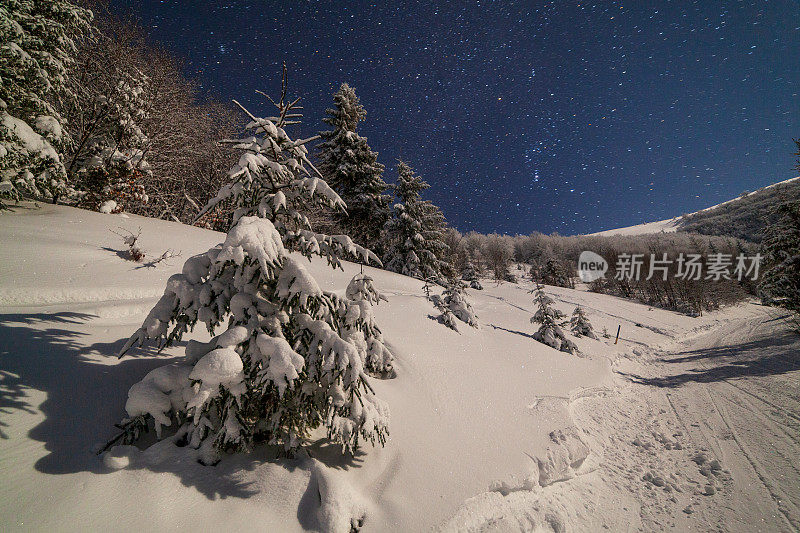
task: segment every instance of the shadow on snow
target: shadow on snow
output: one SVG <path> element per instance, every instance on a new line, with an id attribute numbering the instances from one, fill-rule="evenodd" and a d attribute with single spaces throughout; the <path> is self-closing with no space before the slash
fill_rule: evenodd
<path id="1" fill-rule="evenodd" d="M 779 375 L 800 370 L 800 338 L 795 332 L 787 332 L 736 345 L 698 349 L 678 353 L 673 357 L 663 361 L 668 364 L 694 363 L 698 366 L 685 372 L 668 376 L 648 378 L 631 374 L 624 374 L 634 382 L 649 385 L 674 388 L 689 382 L 706 383 L 738 378 Z"/>
<path id="2" fill-rule="evenodd" d="M 114 424 L 124 417 L 124 403 L 128 389 L 148 372 L 178 358 L 163 354 L 158 357 L 156 348 L 139 348 L 117 362 L 116 355 L 127 339 L 120 339 L 114 342 L 86 344 L 82 341 L 90 334 L 79 331 L 81 325 L 96 317 L 91 314 L 60 312 L 36 314 L 0 314 L 0 439 L 11 439 L 7 417 L 17 411 L 43 414 L 45 418 L 29 431 L 28 437 L 43 443 L 48 453 L 36 461 L 35 468 L 42 473 L 56 475 L 88 471 L 99 475 L 111 472 L 94 452 L 117 432 Z M 192 460 L 180 461 L 180 453 L 166 453 L 162 460 L 132 461 L 128 468 L 142 468 L 176 475 L 186 487 L 193 487 L 210 499 L 233 497 L 245 498 L 259 492 L 240 477 L 243 471 L 251 471 L 264 462 L 271 462 L 292 471 L 297 468 L 305 468 L 305 459 L 278 459 L 275 447 L 261 446 L 251 453 L 227 456 L 215 467 L 204 466 Z M 308 453 L 329 467 L 346 469 L 359 466 L 363 460 L 360 452 L 354 457 L 344 457 L 337 448 L 322 440 L 309 447 Z M 43 391 L 47 396 L 43 403 L 34 406 L 30 398 L 30 390 Z M 308 495 L 301 503 L 301 509 L 310 504 Z M 144 442 L 152 443 L 154 439 L 145 437 Z"/>

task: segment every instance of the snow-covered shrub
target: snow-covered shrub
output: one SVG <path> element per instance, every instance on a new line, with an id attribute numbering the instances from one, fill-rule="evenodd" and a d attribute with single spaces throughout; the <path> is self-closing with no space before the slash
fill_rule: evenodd
<path id="1" fill-rule="evenodd" d="M 107 200 L 103 202 L 98 206 L 98 212 L 105 214 L 117 213 L 121 211 L 116 201 L 112 200 Z"/>
<path id="2" fill-rule="evenodd" d="M 447 305 L 444 304 L 443 300 L 439 298 L 434 301 L 435 307 L 441 312 L 436 318 L 437 321 L 449 328 L 457 332 L 458 332 L 458 326 L 456 317 Z"/>
<path id="3" fill-rule="evenodd" d="M 344 452 L 353 452 L 363 439 L 383 443 L 388 432 L 388 406 L 375 396 L 368 382 L 364 360 L 355 345 L 346 339 L 351 331 L 341 319 L 342 302 L 335 295 L 323 292 L 298 258 L 290 255 L 291 251 L 326 257 L 330 265 L 338 266 L 341 252 L 367 261 L 376 257 L 344 236 L 331 237 L 314 233 L 299 209 L 317 206 L 344 209 L 343 201 L 323 181 L 308 160 L 303 141 L 292 141 L 282 127 L 293 106 L 280 99 L 280 117 L 257 118 L 243 109 L 252 120 L 246 128 L 252 135 L 234 143 L 244 153 L 229 174 L 230 181 L 206 210 L 223 201 L 233 201 L 235 222 L 223 243 L 186 261 L 182 273 L 170 277 L 164 294 L 143 323 L 121 350 L 123 354 L 135 344 L 152 339 L 162 348 L 178 340 L 199 321 L 212 333 L 225 329 L 208 343 L 189 341 L 183 362 L 151 375 L 131 388 L 122 434 L 108 444 L 133 442 L 151 423 L 159 434 L 162 426 L 176 424 L 179 437 L 193 447 L 202 449 L 204 462 L 213 462 L 221 450 L 245 450 L 258 440 L 281 445 L 287 453 L 295 452 L 318 426 L 325 426 L 329 440 L 341 445 Z M 349 292 L 355 302 L 363 287 L 356 287 Z"/>
<path id="4" fill-rule="evenodd" d="M 63 0 L 14 1 L 3 3 L 0 13 L 0 201 L 3 197 L 17 200 L 24 194 L 55 200 L 61 197 L 74 195 L 74 191 L 68 186 L 61 151 L 72 142 L 62 127 L 62 119 L 54 105 L 57 100 L 71 98 L 66 86 L 69 66 L 74 62 L 75 38 L 88 30 L 92 15 L 90 11 Z"/>
<path id="5" fill-rule="evenodd" d="M 440 296 L 432 293 L 432 289 L 437 286 L 441 285 L 440 279 L 436 276 L 429 276 L 424 279 L 422 290 L 427 300 L 429 300 L 435 304 L 437 298 L 440 298 Z"/>
<path id="6" fill-rule="evenodd" d="M 138 240 L 141 235 L 141 229 L 140 227 L 138 233 L 135 234 L 128 230 L 124 230 L 124 234 L 111 231 L 122 238 L 124 243 L 129 248 L 126 252 L 126 258 L 131 261 L 138 262 L 143 261 L 146 255 L 144 251 L 138 246 Z M 113 201 L 110 201 L 111 203 L 102 206 L 100 211 L 108 214 L 115 212 L 116 204 L 112 205 Z"/>
<path id="7" fill-rule="evenodd" d="M 553 300 L 545 294 L 541 288 L 536 291 L 534 301 L 538 308 L 535 314 L 531 319 L 531 323 L 536 323 L 540 324 L 538 331 L 534 333 L 533 337 L 538 341 L 563 352 L 574 353 L 577 351 L 577 346 L 571 341 L 566 336 L 562 329 L 564 322 L 565 315 L 552 307 Z"/>
<path id="8" fill-rule="evenodd" d="M 549 259 L 539 271 L 539 281 L 543 284 L 575 289 L 574 278 L 569 271 L 569 268 L 562 263 L 564 262 L 554 259 Z"/>
<path id="9" fill-rule="evenodd" d="M 494 233 L 484 237 L 482 249 L 483 256 L 487 263 L 488 267 L 492 269 L 494 275 L 494 279 L 498 282 L 508 280 L 511 275 L 509 271 L 511 260 L 513 259 L 514 249 L 513 238 L 505 235 L 501 235 Z"/>
<path id="10" fill-rule="evenodd" d="M 131 166 L 130 162 L 123 161 L 94 167 L 86 167 L 78 175 L 78 181 L 77 185 L 80 190 L 80 200 L 76 203 L 79 207 L 104 212 L 102 208 L 112 202 L 114 206 L 113 212 L 120 212 L 136 204 L 146 204 L 149 200 L 141 180 L 142 172 Z"/>
<path id="11" fill-rule="evenodd" d="M 578 305 L 573 312 L 570 322 L 570 328 L 572 333 L 577 337 L 583 336 L 594 339 L 597 339 L 597 335 L 595 334 L 592 326 L 583 308 Z"/>
<path id="12" fill-rule="evenodd" d="M 73 82 L 72 90 L 76 95 L 76 104 L 69 111 L 78 125 L 74 134 L 81 140 L 69 154 L 67 168 L 71 182 L 80 190 L 79 207 L 95 209 L 108 200 L 114 200 L 121 209 L 131 209 L 148 202 L 143 182 L 150 173 L 150 166 L 145 157 L 148 139 L 142 128 L 147 116 L 148 103 L 145 95 L 149 80 L 137 67 L 123 60 L 109 61 L 109 49 L 104 49 L 99 57 L 88 60 L 84 57 L 78 69 L 82 83 Z M 100 34 L 98 44 L 112 48 L 109 40 Z M 83 43 L 84 48 L 91 43 Z"/>
<path id="13" fill-rule="evenodd" d="M 462 269 L 461 279 L 469 283 L 470 288 L 478 290 L 484 290 L 479 280 L 479 276 L 476 268 L 471 260 L 467 259 L 466 263 L 463 270 Z"/>
<path id="14" fill-rule="evenodd" d="M 482 286 L 480 283 L 477 271 L 474 266 L 472 262 L 468 260 L 462 272 L 461 279 L 469 283 L 470 287 L 477 290 L 483 290 Z"/>
<path id="15" fill-rule="evenodd" d="M 429 298 L 440 313 L 435 319 L 449 328 L 458 331 L 457 320 L 460 320 L 475 328 L 480 328 L 479 323 L 475 314 L 470 304 L 467 300 L 464 290 L 464 284 L 460 279 L 450 278 L 442 295 L 434 295 Z"/>

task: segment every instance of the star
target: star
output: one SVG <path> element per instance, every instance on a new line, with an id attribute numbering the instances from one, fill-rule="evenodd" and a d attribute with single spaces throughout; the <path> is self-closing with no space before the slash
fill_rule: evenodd
<path id="1" fill-rule="evenodd" d="M 344 80 L 354 86 L 369 115 L 361 131 L 386 167 L 386 181 L 395 179 L 394 159 L 404 156 L 432 187 L 426 194 L 459 230 L 516 234 L 534 231 L 595 232 L 598 216 L 611 228 L 642 222 L 637 210 L 654 221 L 703 208 L 791 176 L 792 139 L 800 135 L 800 61 L 800 27 L 787 21 L 800 20 L 800 4 L 793 0 L 743 1 L 733 10 L 724 3 L 694 1 L 656 6 L 628 0 L 612 3 L 534 1 L 518 3 L 324 3 L 324 8 L 278 0 L 267 9 L 257 3 L 187 3 L 152 0 L 111 0 L 115 13 L 135 12 L 153 41 L 173 52 L 197 78 L 202 97 L 259 103 L 254 90 L 276 93 L 282 61 L 288 62 L 291 94 L 302 97 L 304 118 L 295 135 L 307 137 L 324 128 L 321 120 L 336 88 Z M 498 207 L 510 198 L 521 207 L 511 213 Z M 705 168 L 713 168 L 713 181 L 706 178 Z"/>

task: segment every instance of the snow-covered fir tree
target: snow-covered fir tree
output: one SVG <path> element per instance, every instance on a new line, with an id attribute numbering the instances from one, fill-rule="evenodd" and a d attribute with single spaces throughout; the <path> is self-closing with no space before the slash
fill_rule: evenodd
<path id="1" fill-rule="evenodd" d="M 457 276 L 455 268 L 448 259 L 447 255 L 449 248 L 445 241 L 445 234 L 447 230 L 447 224 L 446 219 L 440 208 L 430 201 L 424 200 L 422 206 L 424 215 L 422 220 L 423 234 L 425 238 L 425 246 L 433 255 L 434 259 L 433 264 L 425 266 L 429 275 L 439 277 L 449 278 Z"/>
<path id="2" fill-rule="evenodd" d="M 574 279 L 562 262 L 556 259 L 548 259 L 538 273 L 540 282 L 544 284 L 575 289 Z"/>
<path id="3" fill-rule="evenodd" d="M 347 340 L 353 332 L 342 309 L 362 309 L 363 296 L 371 291 L 359 282 L 352 284 L 348 303 L 321 289 L 294 252 L 325 257 L 334 267 L 343 253 L 366 261 L 376 256 L 344 236 L 330 237 L 312 232 L 302 211 L 318 206 L 344 210 L 344 204 L 308 161 L 305 141 L 293 141 L 284 130 L 298 101 L 286 101 L 284 91 L 278 103 L 279 116 L 259 119 L 240 106 L 250 119 L 246 129 L 249 135 L 233 143 L 243 154 L 229 173 L 229 182 L 206 209 L 224 200 L 234 203 L 233 225 L 222 244 L 187 260 L 181 273 L 171 277 L 161 299 L 122 349 L 123 354 L 134 345 L 153 339 L 162 348 L 175 342 L 200 321 L 214 336 L 208 343 L 189 341 L 183 361 L 155 369 L 130 389 L 121 434 L 107 445 L 132 442 L 152 426 L 159 437 L 163 426 L 176 426 L 175 439 L 199 450 L 200 461 L 214 463 L 222 450 L 246 450 L 259 440 L 282 446 L 287 453 L 295 452 L 318 426 L 326 427 L 328 438 L 352 454 L 363 439 L 383 443 L 388 432 L 388 408 L 372 391 L 366 373 L 366 362 L 355 345 Z M 374 353 L 385 364 L 389 355 Z M 370 338 L 379 341 L 375 329 Z"/>
<path id="4" fill-rule="evenodd" d="M 398 182 L 394 189 L 400 202 L 394 205 L 392 216 L 386 224 L 387 236 L 389 247 L 385 254 L 385 264 L 387 269 L 409 276 L 424 279 L 430 277 L 438 278 L 441 273 L 441 262 L 437 255 L 444 245 L 442 239 L 441 212 L 430 203 L 421 199 L 421 192 L 430 187 L 405 163 L 400 161 L 398 165 Z"/>
<path id="5" fill-rule="evenodd" d="M 388 186 L 382 178 L 384 166 L 377 161 L 377 153 L 371 150 L 366 139 L 357 133 L 358 124 L 365 119 L 366 113 L 352 87 L 344 83 L 334 95 L 335 108 L 326 110 L 327 116 L 322 120 L 333 129 L 319 133 L 323 141 L 318 145 L 319 169 L 328 183 L 347 204 L 347 213 L 338 213 L 336 217 L 339 227 L 357 242 L 374 248 L 380 241 L 381 231 L 389 216 L 391 198 L 386 193 Z"/>
<path id="6" fill-rule="evenodd" d="M 454 277 L 449 279 L 443 295 L 443 303 L 452 313 L 455 317 L 473 327 L 479 328 L 479 323 L 465 292 L 465 287 L 463 281 Z"/>
<path id="7" fill-rule="evenodd" d="M 562 329 L 564 322 L 565 315 L 556 309 L 552 307 L 553 300 L 545 294 L 540 287 L 535 293 L 534 303 L 538 306 L 536 313 L 531 319 L 531 323 L 538 323 L 540 326 L 533 336 L 536 340 L 563 352 L 574 353 L 577 351 L 577 346 L 571 341 L 566 336 Z"/>
<path id="8" fill-rule="evenodd" d="M 82 33 L 90 31 L 92 12 L 63 0 L 9 0 L 0 5 L 0 209 L 3 205 L 2 198 L 17 200 L 25 195 L 57 201 L 61 197 L 74 195 L 74 191 L 68 184 L 62 157 L 63 149 L 72 143 L 55 104 L 60 99 L 71 98 L 66 84 L 68 69 L 74 59 L 75 41 Z"/>
<path id="9" fill-rule="evenodd" d="M 570 319 L 570 329 L 573 334 L 578 337 L 584 336 L 593 339 L 597 339 L 597 335 L 595 334 L 592 326 L 583 308 L 577 305 Z"/>
<path id="10" fill-rule="evenodd" d="M 796 316 L 800 316 L 800 202 L 782 202 L 777 209 L 779 216 L 777 222 L 768 228 L 766 238 L 762 244 L 763 264 L 763 272 L 759 288 L 764 303 L 781 307 L 793 312 Z"/>
<path id="11" fill-rule="evenodd" d="M 386 299 L 375 287 L 372 278 L 360 272 L 351 280 L 346 289 L 346 300 L 341 307 L 340 314 L 345 330 L 343 337 L 356 346 L 365 363 L 365 369 L 371 373 L 383 376 L 393 375 L 393 356 L 391 352 L 386 346 L 381 332 L 374 318 L 373 306 Z"/>
<path id="12" fill-rule="evenodd" d="M 430 317 L 435 319 L 440 323 L 453 330 L 458 332 L 458 320 L 451 310 L 448 305 L 446 305 L 441 295 L 434 295 L 431 299 L 435 308 L 441 313 L 435 317 Z"/>
<path id="13" fill-rule="evenodd" d="M 483 288 L 479 280 L 478 273 L 471 260 L 467 260 L 467 262 L 464 267 L 461 278 L 465 281 L 468 282 L 470 287 L 477 290 L 482 290 Z"/>

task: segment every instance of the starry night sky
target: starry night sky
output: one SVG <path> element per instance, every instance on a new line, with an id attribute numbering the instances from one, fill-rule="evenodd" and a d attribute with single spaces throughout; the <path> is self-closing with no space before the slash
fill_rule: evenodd
<path id="1" fill-rule="evenodd" d="M 187 60 L 187 73 L 201 82 L 203 90 L 219 99 L 237 98 L 257 114 L 272 112 L 255 89 L 274 94 L 279 87 L 280 64 L 285 61 L 290 69 L 290 92 L 303 98 L 306 116 L 295 136 L 308 136 L 323 128 L 323 110 L 332 105 L 332 93 L 344 80 L 354 86 L 369 115 L 360 129 L 388 169 L 385 180 L 395 181 L 395 159 L 402 158 L 433 186 L 426 196 L 442 208 L 450 223 L 462 231 L 576 234 L 652 221 L 694 211 L 794 175 L 793 138 L 800 137 L 800 6 L 798 0 L 727 1 L 509 2 L 271 2 L 112 0 L 115 11 L 137 15 L 154 40 Z"/>

